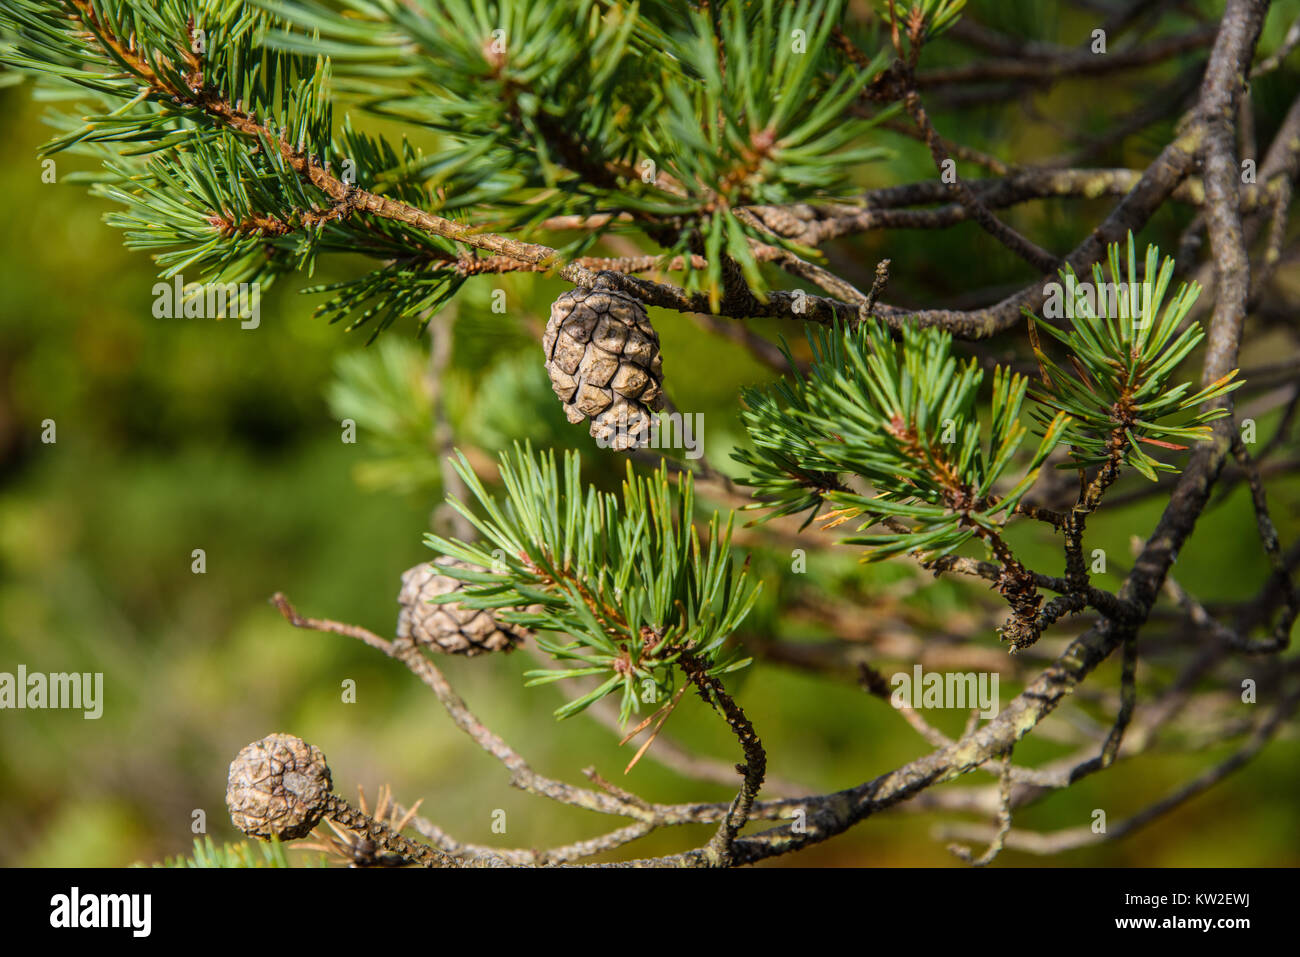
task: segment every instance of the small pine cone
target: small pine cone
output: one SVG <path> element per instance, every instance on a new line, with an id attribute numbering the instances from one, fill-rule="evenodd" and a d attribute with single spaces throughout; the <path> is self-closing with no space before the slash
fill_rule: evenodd
<path id="1" fill-rule="evenodd" d="M 570 423 L 591 419 L 590 435 L 609 446 L 620 450 L 648 443 L 653 413 L 664 407 L 662 362 L 658 337 L 641 302 L 620 290 L 601 288 L 576 288 L 555 300 L 543 339 L 547 368 L 555 394 L 562 402 Z"/>
<path id="2" fill-rule="evenodd" d="M 305 836 L 315 828 L 328 808 L 332 790 L 332 778 L 323 752 L 291 734 L 272 734 L 243 748 L 230 765 L 226 801 L 233 824 L 245 834 L 267 840 L 276 837 L 290 841 Z"/>
<path id="3" fill-rule="evenodd" d="M 444 555 L 432 563 L 424 563 L 407 570 L 401 577 L 402 585 L 398 598 L 401 607 L 397 627 L 397 638 L 413 640 L 417 644 L 448 653 L 473 656 L 492 651 L 510 651 L 530 634 L 528 629 L 495 619 L 490 610 L 469 608 L 458 603 L 432 604 L 430 599 L 461 590 L 466 584 L 455 578 L 437 573 L 437 566 L 482 570 L 471 564 Z"/>

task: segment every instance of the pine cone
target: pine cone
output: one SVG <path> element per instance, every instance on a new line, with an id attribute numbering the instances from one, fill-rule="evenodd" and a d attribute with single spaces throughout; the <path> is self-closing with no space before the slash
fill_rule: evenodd
<path id="1" fill-rule="evenodd" d="M 653 413 L 664 407 L 660 342 L 643 305 L 632 296 L 611 288 L 577 288 L 561 296 L 554 302 L 543 340 L 547 369 L 555 392 L 572 424 L 591 418 L 590 434 L 599 441 L 618 450 L 648 444 Z"/>
<path id="2" fill-rule="evenodd" d="M 328 808 L 332 787 L 331 774 L 323 753 L 317 748 L 292 735 L 276 733 L 243 747 L 230 766 L 226 801 L 232 821 L 244 833 L 266 840 L 275 837 L 290 841 L 305 836 L 317 825 Z"/>
<path id="3" fill-rule="evenodd" d="M 508 651 L 531 634 L 528 629 L 497 620 L 489 610 L 468 608 L 457 603 L 433 604 L 429 599 L 461 590 L 467 583 L 437 572 L 437 566 L 482 570 L 468 563 L 444 556 L 431 563 L 423 563 L 403 572 L 398 600 L 402 607 L 398 617 L 397 632 L 398 639 L 410 639 L 418 644 L 448 653 L 472 656 L 493 651 Z"/>

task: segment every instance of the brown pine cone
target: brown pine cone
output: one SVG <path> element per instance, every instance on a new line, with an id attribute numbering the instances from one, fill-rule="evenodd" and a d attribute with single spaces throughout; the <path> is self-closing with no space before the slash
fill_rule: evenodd
<path id="1" fill-rule="evenodd" d="M 471 564 L 443 555 L 433 563 L 423 563 L 403 572 L 398 600 L 402 607 L 397 622 L 397 637 L 443 652 L 472 656 L 493 651 L 509 651 L 530 635 L 529 629 L 497 620 L 490 610 L 468 608 L 458 603 L 432 604 L 430 599 L 464 589 L 466 583 L 438 572 L 438 566 L 480 570 Z"/>
<path id="2" fill-rule="evenodd" d="M 317 748 L 292 735 L 276 733 L 243 747 L 230 766 L 226 800 L 232 822 L 241 832 L 266 840 L 277 837 L 284 841 L 304 837 L 314 829 L 328 808 L 332 790 L 331 773 L 323 753 Z"/>
<path id="3" fill-rule="evenodd" d="M 659 340 L 642 303 L 621 290 L 602 288 L 577 288 L 559 297 L 553 305 L 543 340 L 547 368 L 554 391 L 563 404 L 570 423 L 591 419 L 590 434 L 604 444 L 619 450 L 648 444 L 653 413 L 664 407 L 662 363 Z"/>

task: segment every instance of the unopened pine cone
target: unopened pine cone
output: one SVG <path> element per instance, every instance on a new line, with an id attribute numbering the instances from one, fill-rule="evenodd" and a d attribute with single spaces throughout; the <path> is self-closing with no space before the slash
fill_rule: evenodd
<path id="1" fill-rule="evenodd" d="M 243 747 L 230 766 L 226 801 L 234 825 L 246 834 L 266 840 L 276 837 L 282 840 L 293 840 L 305 836 L 315 828 L 327 809 L 332 788 L 331 774 L 323 753 L 317 748 L 292 735 L 276 733 Z"/>
<path id="2" fill-rule="evenodd" d="M 600 287 L 575 289 L 559 297 L 553 305 L 543 340 L 546 364 L 553 388 L 570 422 L 575 423 L 591 419 L 590 434 L 601 443 L 618 450 L 646 445 L 649 439 L 653 414 L 664 407 L 662 362 L 659 339 L 641 302 L 620 290 Z"/>
<path id="3" fill-rule="evenodd" d="M 455 602 L 435 604 L 430 599 L 462 590 L 466 583 L 437 571 L 440 566 L 479 570 L 476 566 L 444 555 L 432 563 L 423 563 L 407 570 L 401 577 L 402 587 L 397 598 L 402 607 L 398 617 L 397 636 L 441 652 L 472 656 L 494 651 L 508 651 L 531 634 L 526 628 L 501 621 L 494 617 L 491 610 L 470 608 Z"/>

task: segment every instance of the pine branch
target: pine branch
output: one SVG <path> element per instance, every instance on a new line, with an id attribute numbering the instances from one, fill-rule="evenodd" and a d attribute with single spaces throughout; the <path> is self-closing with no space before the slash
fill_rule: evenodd
<path id="1" fill-rule="evenodd" d="M 529 446 L 499 460 L 507 498 L 502 503 L 489 494 L 462 455 L 454 466 L 484 512 L 480 517 L 457 499 L 449 502 L 482 536 L 475 544 L 429 535 L 426 542 L 438 551 L 486 570 L 478 572 L 449 568 L 445 572 L 467 582 L 466 589 L 445 597 L 467 607 L 498 610 L 503 620 L 560 636 L 555 639 L 538 636 L 539 647 L 572 667 L 528 672 L 529 686 L 598 674 L 603 683 L 555 711 L 560 718 L 575 715 L 606 694 L 620 693 L 622 723 L 646 701 L 668 700 L 674 691 L 673 668 L 688 650 L 715 678 L 749 663 L 723 651 L 728 639 L 753 606 L 758 593 L 744 566 L 737 571 L 731 549 L 731 524 L 715 514 L 702 535 L 693 524 L 694 495 L 690 473 L 680 475 L 674 492 L 664 467 L 648 479 L 634 475 L 630 461 L 621 499 L 581 486 L 577 453 L 566 457 L 562 475 L 552 455 L 535 456 Z"/>

